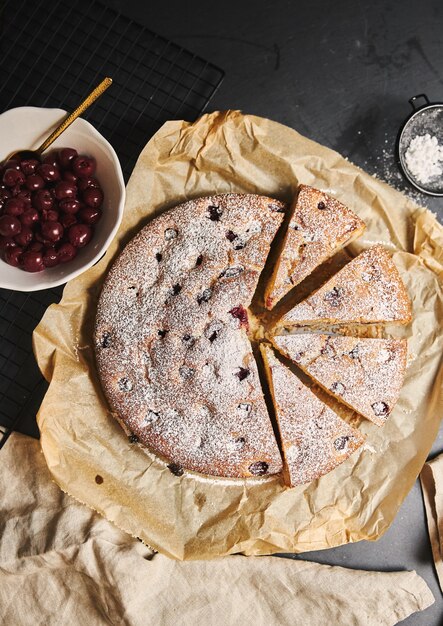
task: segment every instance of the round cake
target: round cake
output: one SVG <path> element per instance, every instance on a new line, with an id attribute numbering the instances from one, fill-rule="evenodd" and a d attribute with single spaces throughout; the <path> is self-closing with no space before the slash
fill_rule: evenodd
<path id="1" fill-rule="evenodd" d="M 333 469 L 361 447 L 364 438 L 341 418 L 342 403 L 382 427 L 398 399 L 406 367 L 406 340 L 370 339 L 312 334 L 315 323 L 352 325 L 356 322 L 369 324 L 406 323 L 411 319 L 410 301 L 398 271 L 388 252 L 380 245 L 373 246 L 352 260 L 322 286 L 283 315 L 270 335 L 278 353 L 261 344 L 264 372 L 261 381 L 249 337 L 248 309 L 278 230 L 287 239 L 288 224 L 282 225 L 286 206 L 270 197 L 248 194 L 226 194 L 195 199 L 170 209 L 149 223 L 126 247 L 114 263 L 104 283 L 98 304 L 94 339 L 97 365 L 104 392 L 115 417 L 133 442 L 139 442 L 165 461 L 171 472 L 178 476 L 189 470 L 212 476 L 239 478 L 273 475 L 283 471 L 286 484 L 294 486 L 319 477 Z M 302 369 L 318 388 L 310 390 L 298 379 Z M 334 411 L 318 392 L 320 386 L 338 406 Z M 340 217 L 343 205 L 330 202 L 330 212 Z M 277 336 L 282 323 L 287 333 L 295 325 L 297 334 Z M 267 390 L 271 417 L 268 413 L 261 382 Z M 301 345 L 307 361 L 299 356 Z M 270 256 L 269 266 L 279 262 Z M 260 332 L 254 338 L 266 341 Z"/>
<path id="2" fill-rule="evenodd" d="M 98 370 L 104 391 L 114 415 L 130 435 L 166 461 L 171 471 L 179 475 L 186 469 L 209 475 L 228 477 L 264 476 L 281 472 L 281 457 L 261 389 L 257 368 L 247 334 L 247 308 L 253 296 L 272 241 L 284 217 L 285 205 L 271 198 L 249 194 L 226 194 L 192 200 L 171 209 L 149 223 L 125 248 L 112 267 L 105 281 L 98 304 L 95 332 L 95 347 Z"/>

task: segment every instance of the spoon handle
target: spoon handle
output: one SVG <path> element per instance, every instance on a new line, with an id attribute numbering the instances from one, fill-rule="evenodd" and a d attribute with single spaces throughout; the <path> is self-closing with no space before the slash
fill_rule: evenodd
<path id="1" fill-rule="evenodd" d="M 69 127 L 98 97 L 102 95 L 107 88 L 112 84 L 112 78 L 106 77 L 82 102 L 74 111 L 67 116 L 45 141 L 37 148 L 36 152 L 40 154 L 44 151 Z"/>

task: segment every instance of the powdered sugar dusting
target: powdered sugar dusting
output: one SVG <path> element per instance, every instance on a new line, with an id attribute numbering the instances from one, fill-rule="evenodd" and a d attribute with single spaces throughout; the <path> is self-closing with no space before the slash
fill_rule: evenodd
<path id="1" fill-rule="evenodd" d="M 277 347 L 315 380 L 320 386 L 359 413 L 380 426 L 384 424 L 397 402 L 403 382 L 407 358 L 407 344 L 405 340 L 360 338 L 307 333 L 303 334 L 279 336 L 274 337 L 274 342 Z"/>
<path id="2" fill-rule="evenodd" d="M 339 417 L 335 412 L 322 402 L 288 369 L 275 357 L 271 348 L 262 344 L 261 349 L 264 358 L 271 387 L 282 439 L 282 444 L 290 477 L 291 486 L 307 483 L 329 472 L 349 457 L 364 441 L 363 436 Z"/>
<path id="3" fill-rule="evenodd" d="M 270 244 L 283 218 L 284 205 L 269 198 L 252 195 L 228 194 L 197 199 L 168 211 L 150 223 L 127 246 L 110 271 L 101 294 L 96 319 L 95 342 L 98 368 L 106 396 L 119 418 L 148 448 L 178 467 L 219 476 L 246 476 L 278 473 L 281 469 L 281 460 L 262 394 L 256 366 L 249 341 L 239 319 L 229 312 L 235 307 L 249 305 L 268 254 Z"/>
<path id="4" fill-rule="evenodd" d="M 363 252 L 349 263 L 314 293 L 289 311 L 281 320 L 284 326 L 324 322 L 330 324 L 350 323 L 361 324 L 394 322 L 407 324 L 411 318 L 411 307 L 409 298 L 398 271 L 390 256 L 382 246 L 376 245 Z"/>
<path id="5" fill-rule="evenodd" d="M 362 233 L 365 226 L 363 221 L 352 211 L 332 196 L 306 185 L 301 185 L 286 235 L 283 247 L 271 279 L 267 287 L 265 295 L 266 306 L 271 309 L 284 295 L 305 278 L 317 267 L 329 258 L 343 246 Z"/>

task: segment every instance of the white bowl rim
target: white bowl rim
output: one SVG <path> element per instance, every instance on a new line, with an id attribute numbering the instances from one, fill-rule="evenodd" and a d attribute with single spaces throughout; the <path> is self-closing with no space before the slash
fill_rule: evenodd
<path id="1" fill-rule="evenodd" d="M 113 147 L 101 133 L 89 122 L 80 116 L 77 120 L 88 127 L 88 131 L 106 146 L 112 161 L 115 167 L 116 179 L 120 193 L 120 199 L 117 210 L 117 218 L 114 226 L 109 233 L 103 245 L 97 252 L 95 256 L 86 263 L 76 270 L 57 280 L 43 280 L 43 273 L 44 272 L 34 273 L 35 278 L 42 278 L 35 286 L 31 285 L 18 286 L 4 280 L 0 275 L 0 288 L 16 291 L 25 292 L 31 292 L 54 288 L 64 284 L 80 275 L 94 265 L 106 252 L 117 232 L 122 221 L 124 209 L 126 190 L 121 166 L 117 155 Z M 24 113 L 27 111 L 46 111 L 59 114 L 62 116 L 68 114 L 64 109 L 48 107 L 22 106 L 24 107 L 16 107 L 0 113 L 1 118 L 17 112 Z"/>

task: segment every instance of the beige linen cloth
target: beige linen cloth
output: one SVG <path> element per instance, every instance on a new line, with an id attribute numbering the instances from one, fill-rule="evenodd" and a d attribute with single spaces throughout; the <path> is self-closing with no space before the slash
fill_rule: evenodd
<path id="1" fill-rule="evenodd" d="M 420 475 L 425 506 L 426 510 L 430 539 L 435 566 L 440 586 L 443 593 L 443 453 L 431 461 L 425 464 Z"/>
<path id="2" fill-rule="evenodd" d="M 0 624 L 9 626 L 94 625 L 111 624 L 136 626 L 229 625 L 306 625 L 328 624 L 351 626 L 391 625 L 432 604 L 434 599 L 425 582 L 414 572 L 381 573 L 350 570 L 302 561 L 267 557 L 230 556 L 209 561 L 177 561 L 153 552 L 139 541 L 124 533 L 93 511 L 62 492 L 52 480 L 37 440 L 13 433 L 0 454 Z"/>

